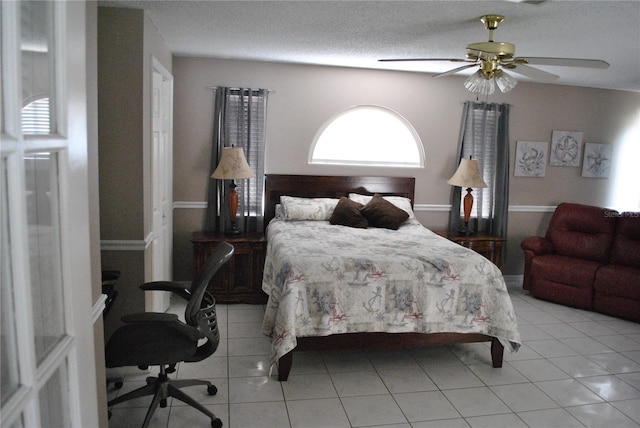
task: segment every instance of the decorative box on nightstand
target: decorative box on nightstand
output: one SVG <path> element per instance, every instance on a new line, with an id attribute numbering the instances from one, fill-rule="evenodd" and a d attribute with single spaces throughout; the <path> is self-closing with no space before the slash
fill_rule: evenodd
<path id="1" fill-rule="evenodd" d="M 208 286 L 208 291 L 214 295 L 217 303 L 247 303 L 258 304 L 267 302 L 267 296 L 261 289 L 266 247 L 266 240 L 263 233 L 246 233 L 238 237 L 228 237 L 221 233 L 194 232 L 191 239 L 194 253 L 193 265 L 195 277 L 205 263 L 209 255 L 219 242 L 226 241 L 234 246 L 234 254 L 231 260 L 217 273 Z"/>
<path id="2" fill-rule="evenodd" d="M 438 235 L 442 236 L 467 248 L 471 249 L 487 258 L 493 263 L 500 268 L 501 266 L 502 251 L 503 245 L 506 240 L 505 238 L 495 236 L 491 236 L 481 233 L 469 235 L 463 235 L 456 232 L 440 231 L 435 231 Z"/>

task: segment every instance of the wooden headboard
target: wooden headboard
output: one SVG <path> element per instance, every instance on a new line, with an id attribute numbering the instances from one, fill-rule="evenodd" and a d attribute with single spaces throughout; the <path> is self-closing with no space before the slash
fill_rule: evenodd
<path id="1" fill-rule="evenodd" d="M 275 205 L 280 203 L 280 196 L 339 198 L 343 196 L 348 196 L 349 193 L 393 195 L 402 196 L 410 199 L 413 206 L 415 183 L 415 177 L 382 177 L 360 176 L 333 176 L 299 175 L 266 174 L 265 179 L 265 215 L 264 222 L 265 228 L 275 214 Z"/>

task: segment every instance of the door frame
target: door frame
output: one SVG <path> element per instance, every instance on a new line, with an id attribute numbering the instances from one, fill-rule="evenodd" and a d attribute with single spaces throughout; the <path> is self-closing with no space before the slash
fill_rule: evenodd
<path id="1" fill-rule="evenodd" d="M 158 59 L 152 55 L 151 59 L 150 82 L 151 86 L 150 131 L 149 143 L 150 147 L 150 197 L 144 199 L 150 202 L 149 212 L 151 216 L 151 237 L 149 247 L 151 254 L 145 260 L 146 281 L 167 281 L 172 280 L 173 228 L 173 114 L 173 76 L 161 63 Z M 161 118 L 168 116 L 163 124 L 162 149 L 158 151 L 158 159 L 154 152 L 158 149 L 154 146 L 154 73 L 160 74 L 163 80 L 161 93 L 159 97 L 159 107 Z M 170 293 L 159 291 L 147 291 L 145 295 L 145 311 L 162 312 L 168 310 Z M 160 216 L 153 214 L 157 207 L 163 211 Z M 157 167 L 161 173 L 156 174 Z"/>

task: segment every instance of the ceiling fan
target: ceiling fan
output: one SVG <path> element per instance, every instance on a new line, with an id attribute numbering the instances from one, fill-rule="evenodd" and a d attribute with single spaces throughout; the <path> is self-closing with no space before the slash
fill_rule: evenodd
<path id="1" fill-rule="evenodd" d="M 451 75 L 473 67 L 480 68 L 465 81 L 465 86 L 469 91 L 487 95 L 494 93 L 496 83 L 502 93 L 513 89 L 518 81 L 503 70 L 509 70 L 538 81 L 549 82 L 556 80 L 559 76 L 530 66 L 528 64 L 548 66 L 562 66 L 605 69 L 609 67 L 609 63 L 602 60 L 570 58 L 532 57 L 515 57 L 515 45 L 505 42 L 497 42 L 493 40 L 493 33 L 504 19 L 503 15 L 485 15 L 479 18 L 489 32 L 489 41 L 469 44 L 466 48 L 466 58 L 416 58 L 394 59 L 380 59 L 381 62 L 410 61 L 445 61 L 466 64 L 445 72 L 433 76 L 437 78 Z"/>

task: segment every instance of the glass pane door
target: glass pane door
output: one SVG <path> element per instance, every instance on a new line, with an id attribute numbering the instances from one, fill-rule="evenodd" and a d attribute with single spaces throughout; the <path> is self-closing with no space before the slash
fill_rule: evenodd
<path id="1" fill-rule="evenodd" d="M 9 202 L 8 197 L 6 160 L 1 160 L 0 165 L 0 330 L 0 401 L 3 405 L 17 390 L 20 382 L 19 375 L 19 363 L 15 322 L 15 312 L 13 290 L 14 286 L 10 256 L 11 252 L 11 243 L 9 237 L 8 210 Z"/>
<path id="2" fill-rule="evenodd" d="M 62 1 L 1 1 L 0 6 L 2 58 L 0 105 L 0 284 L 0 426 L 15 428 L 66 427 L 98 427 L 98 417 L 92 313 L 90 240 L 88 198 L 86 45 L 86 3 Z"/>
<path id="3" fill-rule="evenodd" d="M 20 31 L 21 45 L 20 49 L 22 81 L 22 121 L 21 126 L 23 135 L 42 135 L 55 134 L 57 130 L 55 116 L 55 102 L 57 98 L 55 92 L 55 38 L 53 12 L 53 2 L 47 1 L 22 1 L 20 11 Z"/>
<path id="4" fill-rule="evenodd" d="M 34 333 L 36 357 L 39 364 L 64 335 L 64 319 L 60 240 L 59 204 L 57 156 L 54 152 L 29 153 L 24 157 L 29 254 Z"/>

